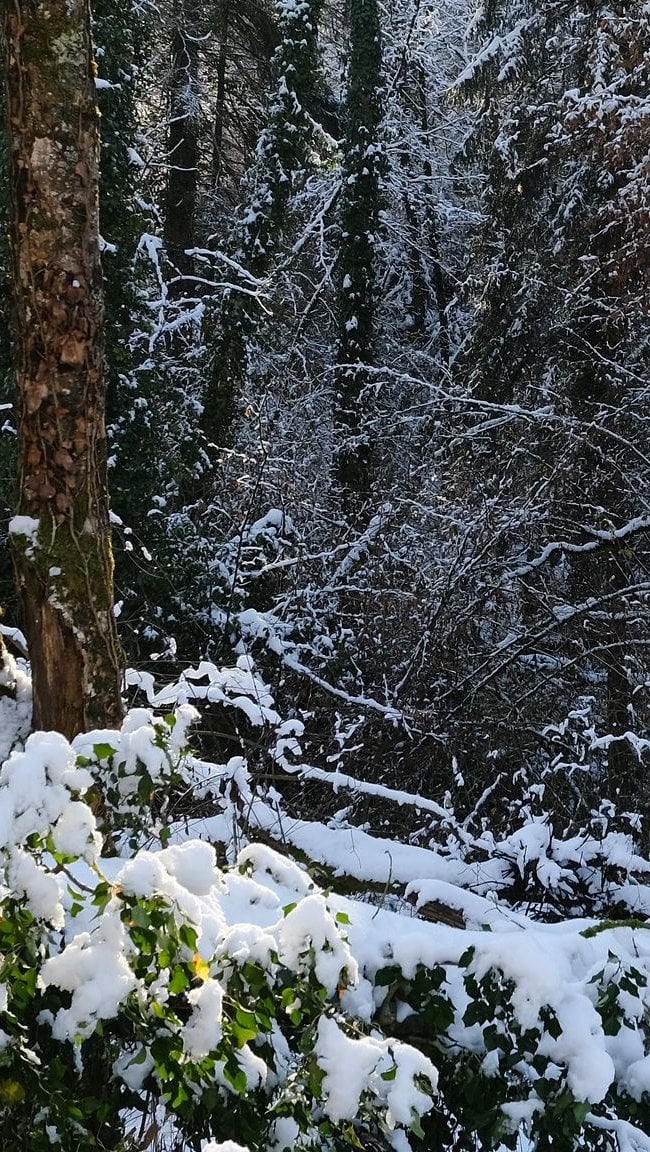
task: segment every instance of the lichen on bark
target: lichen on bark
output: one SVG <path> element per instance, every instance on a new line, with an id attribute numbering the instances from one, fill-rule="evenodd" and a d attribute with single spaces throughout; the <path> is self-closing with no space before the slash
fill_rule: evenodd
<path id="1" fill-rule="evenodd" d="M 90 14 L 87 0 L 8 0 L 5 9 L 6 74 L 12 202 L 12 280 L 15 311 L 15 368 L 19 414 L 19 515 L 39 521 L 35 542 L 13 532 L 14 558 L 34 679 L 34 721 L 38 727 L 55 728 L 70 736 L 89 726 L 118 724 L 121 714 L 120 687 L 121 658 L 112 607 L 112 562 L 106 482 L 101 278 L 98 211 L 98 116 L 91 63 Z"/>

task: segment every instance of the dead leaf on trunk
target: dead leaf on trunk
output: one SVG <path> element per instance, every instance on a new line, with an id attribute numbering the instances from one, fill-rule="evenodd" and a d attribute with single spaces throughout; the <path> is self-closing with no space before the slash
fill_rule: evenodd
<path id="1" fill-rule="evenodd" d="M 36 380 L 26 384 L 24 391 L 25 406 L 28 413 L 32 414 L 37 411 L 48 394 L 48 388 L 44 382 Z"/>
<path id="2" fill-rule="evenodd" d="M 86 343 L 78 338 L 75 334 L 70 334 L 62 341 L 59 358 L 61 364 L 71 366 L 79 366 L 84 363 L 86 354 Z"/>
<path id="3" fill-rule="evenodd" d="M 66 472 L 71 472 L 75 470 L 75 462 L 69 452 L 62 448 L 59 448 L 54 455 L 54 460 L 56 464 L 63 468 Z"/>
<path id="4" fill-rule="evenodd" d="M 69 513 L 72 509 L 72 502 L 68 494 L 64 492 L 60 492 L 56 494 L 55 503 L 57 510 L 61 513 Z"/>

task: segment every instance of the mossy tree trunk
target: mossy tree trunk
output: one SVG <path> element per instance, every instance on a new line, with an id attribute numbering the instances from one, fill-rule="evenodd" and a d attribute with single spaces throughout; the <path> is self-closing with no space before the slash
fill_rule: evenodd
<path id="1" fill-rule="evenodd" d="M 98 114 L 95 102 L 88 0 L 5 0 L 6 90 L 10 143 L 12 281 L 15 315 L 15 372 L 18 398 L 19 480 L 19 515 L 10 523 L 14 560 L 32 666 L 35 727 L 58 730 L 71 737 L 84 728 L 117 724 L 121 716 L 120 683 L 121 661 L 112 604 L 112 562 L 106 482 L 101 277 L 98 234 Z"/>

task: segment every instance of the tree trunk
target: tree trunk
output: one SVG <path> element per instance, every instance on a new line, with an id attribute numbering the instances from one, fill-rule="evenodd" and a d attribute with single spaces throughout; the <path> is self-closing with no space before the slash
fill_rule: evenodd
<path id="1" fill-rule="evenodd" d="M 196 0 L 180 0 L 172 36 L 172 64 L 169 103 L 168 163 L 167 199 L 165 217 L 165 243 L 170 260 L 182 275 L 192 275 L 193 259 L 185 253 L 195 245 L 195 224 L 198 178 L 198 145 L 196 105 L 198 98 L 198 76 L 197 9 Z M 174 296 L 183 295 L 183 286 L 181 281 L 172 287 Z"/>
<path id="2" fill-rule="evenodd" d="M 223 0 L 221 7 L 218 30 L 219 44 L 219 53 L 217 63 L 217 86 L 213 133 L 212 176 L 212 184 L 214 190 L 218 188 L 223 172 L 223 151 L 224 121 L 226 90 L 226 71 L 228 59 L 228 42 L 230 7 L 229 0 Z"/>
<path id="3" fill-rule="evenodd" d="M 98 236 L 98 120 L 92 72 L 89 0 L 7 0 L 5 9 L 6 87 L 10 141 L 11 223 L 15 317 L 15 362 L 19 415 L 19 513 L 10 524 L 16 571 L 32 665 L 35 727 L 59 730 L 69 738 L 89 727 L 118 724 L 122 713 L 120 694 L 121 655 L 117 639 L 112 600 L 112 562 L 106 482 L 101 277 Z"/>
<path id="4" fill-rule="evenodd" d="M 2 634 L 0 632 L 0 697 L 9 695 L 13 697 L 13 692 L 10 685 L 5 666 L 6 655 L 6 651 Z M 0 608 L 0 619 L 2 615 L 2 611 Z"/>
<path id="5" fill-rule="evenodd" d="M 339 273 L 340 279 L 338 307 L 339 335 L 335 381 L 335 402 L 334 417 L 338 432 L 334 475 L 347 498 L 365 497 L 369 490 L 375 446 L 368 430 L 370 376 L 368 370 L 375 357 L 376 327 L 375 247 L 379 223 L 381 154 L 378 142 L 378 132 L 382 113 L 380 16 L 377 0 L 348 0 L 350 48 L 346 102 L 346 139 L 343 166 L 342 244 Z"/>

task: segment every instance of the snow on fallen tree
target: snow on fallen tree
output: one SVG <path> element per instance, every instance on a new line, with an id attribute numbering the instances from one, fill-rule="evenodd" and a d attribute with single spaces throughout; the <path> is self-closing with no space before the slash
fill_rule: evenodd
<path id="1" fill-rule="evenodd" d="M 650 932 L 640 919 L 613 924 L 590 919 L 537 922 L 490 891 L 480 870 L 445 852 L 392 843 L 393 873 L 416 906 L 380 890 L 388 878 L 380 866 L 388 843 L 347 827 L 331 842 L 326 825 L 302 820 L 295 835 L 277 793 L 254 788 L 243 757 L 212 767 L 187 753 L 191 675 L 178 707 L 168 687 L 164 718 L 143 707 L 128 714 L 120 731 L 93 732 L 69 742 L 54 733 L 35 733 L 3 762 L 0 781 L 0 1124 L 11 1125 L 19 1148 L 122 1148 L 124 1139 L 164 1137 L 173 1146 L 196 1150 L 377 1147 L 514 1148 L 523 1134 L 537 1147 L 647 1148 L 650 1060 L 647 1033 Z M 216 810 L 208 819 L 164 822 L 155 797 L 193 780 Z M 240 667 L 231 677 L 203 670 L 225 704 L 252 716 L 255 697 L 274 725 L 272 703 L 251 674 L 246 688 Z M 100 780 L 112 806 L 111 841 L 103 844 L 95 792 Z M 418 918 L 432 903 L 455 910 L 463 927 Z M 230 838 L 237 824 L 243 847 L 223 868 L 214 846 Z M 310 875 L 309 852 L 330 865 L 332 883 L 326 889 Z M 283 821 L 288 836 L 278 852 L 269 841 L 270 816 Z M 345 870 L 358 845 L 357 886 L 347 892 Z M 286 725 L 277 717 L 278 742 L 286 754 Z"/>

